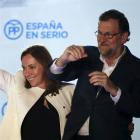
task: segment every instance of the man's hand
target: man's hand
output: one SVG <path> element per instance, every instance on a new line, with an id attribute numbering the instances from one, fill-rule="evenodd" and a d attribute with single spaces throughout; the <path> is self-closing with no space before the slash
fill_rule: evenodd
<path id="1" fill-rule="evenodd" d="M 71 45 L 73 46 L 68 47 L 61 56 L 57 59 L 55 65 L 56 63 L 56 65 L 61 67 L 70 62 L 76 61 L 85 57 L 87 57 L 87 53 L 86 55 L 84 48 L 81 46 Z"/>
<path id="2" fill-rule="evenodd" d="M 132 135 L 134 130 L 134 123 L 132 121 L 130 124 L 129 122 L 128 128 L 129 134 Z"/>
<path id="3" fill-rule="evenodd" d="M 99 86 L 104 87 L 104 89 L 108 92 L 114 97 L 117 95 L 118 87 L 115 85 L 113 83 L 109 78 L 104 72 L 96 71 L 92 72 L 89 74 L 90 79 L 90 83 L 94 85 L 95 86 Z"/>

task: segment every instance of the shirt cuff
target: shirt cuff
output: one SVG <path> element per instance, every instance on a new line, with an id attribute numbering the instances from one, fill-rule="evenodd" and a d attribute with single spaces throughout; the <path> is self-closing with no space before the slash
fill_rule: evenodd
<path id="1" fill-rule="evenodd" d="M 114 97 L 110 94 L 111 99 L 113 100 L 115 104 L 119 101 L 121 94 L 121 89 L 119 88 L 117 92 L 117 95 Z"/>
<path id="2" fill-rule="evenodd" d="M 63 67 L 58 67 L 55 63 L 57 59 L 56 58 L 50 67 L 50 71 L 54 74 L 59 74 L 63 73 L 63 68 L 64 70 L 65 66 Z"/>

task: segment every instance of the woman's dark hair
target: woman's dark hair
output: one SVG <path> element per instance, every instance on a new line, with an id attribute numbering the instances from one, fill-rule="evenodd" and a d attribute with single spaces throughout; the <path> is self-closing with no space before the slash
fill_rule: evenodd
<path id="1" fill-rule="evenodd" d="M 24 51 L 22 52 L 21 56 L 21 60 L 22 62 L 22 58 L 27 55 L 29 54 L 37 60 L 35 61 L 38 61 L 43 67 L 44 73 L 43 73 L 46 83 L 48 93 L 49 92 L 55 95 L 57 92 L 58 94 L 58 89 L 60 88 L 60 84 L 56 81 L 50 80 L 48 77 L 48 65 L 51 63 L 52 59 L 51 55 L 50 54 L 47 49 L 43 46 L 39 45 L 34 45 L 28 48 Z M 26 79 L 25 83 L 25 87 L 27 88 L 31 88 L 31 85 L 30 84 Z"/>
<path id="2" fill-rule="evenodd" d="M 106 11 L 102 14 L 100 15 L 99 20 L 100 21 L 106 21 L 110 19 L 114 19 L 118 20 L 119 26 L 121 32 L 128 32 L 128 36 L 130 36 L 130 34 L 129 23 L 127 19 L 123 13 L 117 10 L 113 9 Z M 129 42 L 129 37 L 128 40 Z"/>

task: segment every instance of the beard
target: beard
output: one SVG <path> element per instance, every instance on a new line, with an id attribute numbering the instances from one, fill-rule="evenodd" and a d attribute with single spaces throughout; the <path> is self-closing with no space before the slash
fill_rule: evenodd
<path id="1" fill-rule="evenodd" d="M 109 57 L 113 56 L 116 51 L 118 47 L 119 46 L 115 46 L 114 48 L 109 48 L 108 50 L 104 51 L 102 51 L 104 50 L 100 48 L 104 47 L 108 47 L 108 45 L 103 45 L 102 47 L 102 45 L 98 47 L 100 54 L 104 57 Z"/>
<path id="2" fill-rule="evenodd" d="M 115 51 L 116 50 L 112 48 L 110 49 L 109 50 L 105 52 L 101 52 L 101 55 L 105 57 L 111 57 Z"/>

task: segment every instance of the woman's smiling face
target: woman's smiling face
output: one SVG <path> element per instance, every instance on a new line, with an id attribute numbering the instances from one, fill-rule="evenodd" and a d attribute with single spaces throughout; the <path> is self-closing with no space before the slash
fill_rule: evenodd
<path id="1" fill-rule="evenodd" d="M 22 60 L 20 61 L 22 61 L 23 73 L 28 82 L 30 83 L 31 87 L 39 87 L 44 89 L 46 88 L 46 84 L 45 79 L 43 73 L 44 75 L 44 71 L 43 67 L 32 55 L 28 54 L 24 56 L 23 56 Z"/>

